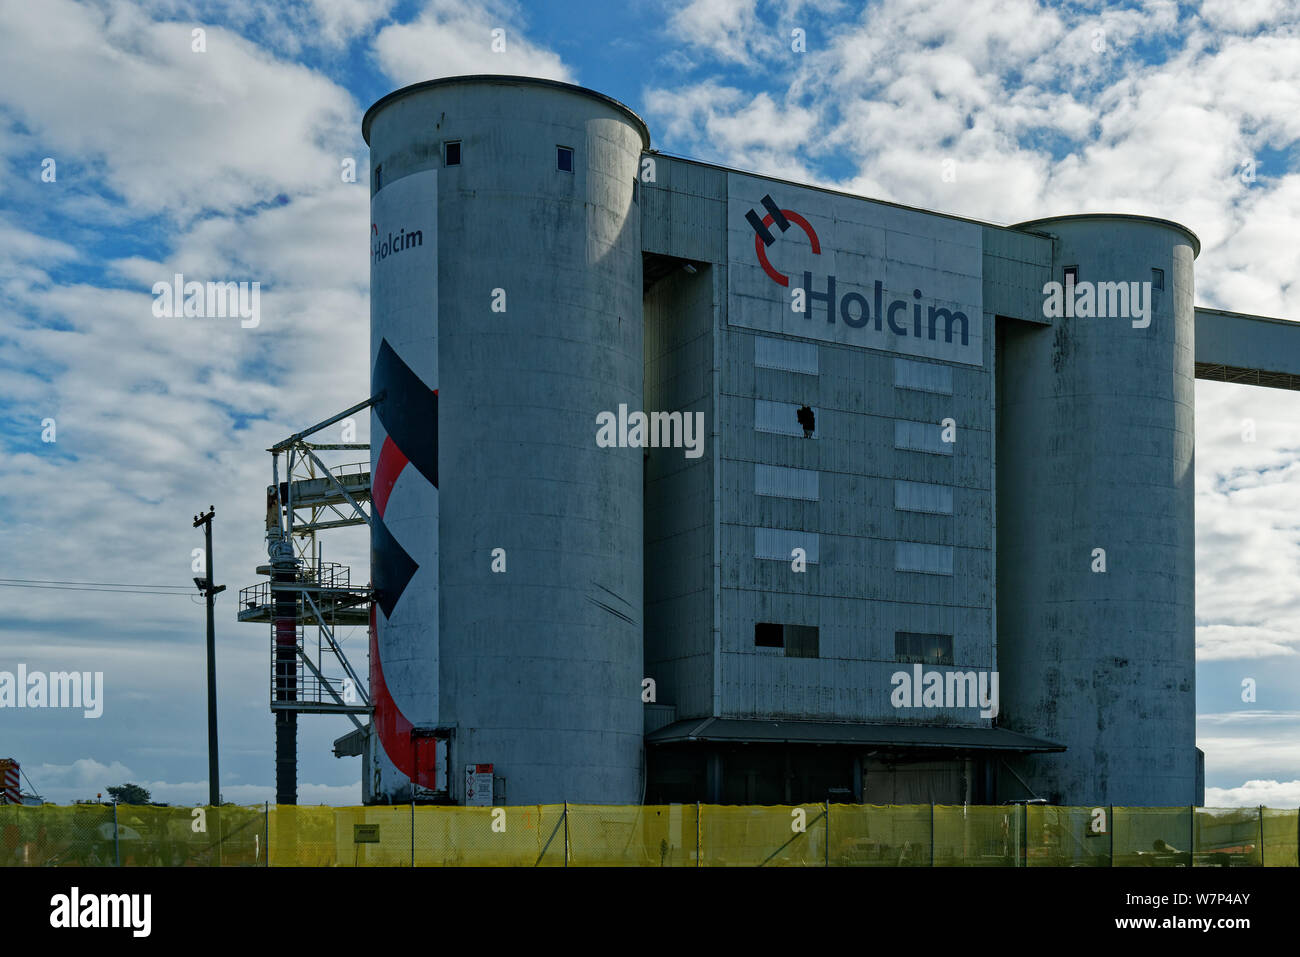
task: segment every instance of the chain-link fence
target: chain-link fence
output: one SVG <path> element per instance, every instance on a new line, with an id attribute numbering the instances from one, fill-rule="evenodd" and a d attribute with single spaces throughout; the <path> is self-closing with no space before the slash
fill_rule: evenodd
<path id="1" fill-rule="evenodd" d="M 0 865 L 19 866 L 257 866 L 266 864 L 266 808 L 231 806 L 196 808 L 93 804 L 68 807 L 0 805 Z"/>
<path id="2" fill-rule="evenodd" d="M 1107 867 L 1162 866 L 1297 867 L 1300 842 L 1300 809 L 1003 806 L 879 806 L 857 805 L 745 806 L 688 805 L 634 806 L 578 805 L 463 807 L 394 805 L 368 807 L 230 806 L 197 808 L 95 805 L 0 806 L 0 866 L 622 866 L 645 867 L 745 866 L 974 867 Z"/>

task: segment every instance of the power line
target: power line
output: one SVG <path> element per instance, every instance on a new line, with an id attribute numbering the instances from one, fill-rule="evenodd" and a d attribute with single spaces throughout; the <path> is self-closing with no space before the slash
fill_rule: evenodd
<path id="1" fill-rule="evenodd" d="M 37 590 L 68 590 L 117 594 L 143 594 L 190 598 L 194 596 L 187 592 L 177 591 L 164 591 L 123 588 L 103 588 L 56 585 L 31 584 L 0 581 L 0 587 L 16 587 Z"/>
<path id="2" fill-rule="evenodd" d="M 28 580 L 12 578 L 0 578 L 0 582 L 9 582 L 29 584 L 83 585 L 107 586 L 112 587 L 147 588 L 172 589 L 183 589 L 188 590 L 190 586 L 145 584 L 135 583 L 113 583 L 55 580 Z"/>

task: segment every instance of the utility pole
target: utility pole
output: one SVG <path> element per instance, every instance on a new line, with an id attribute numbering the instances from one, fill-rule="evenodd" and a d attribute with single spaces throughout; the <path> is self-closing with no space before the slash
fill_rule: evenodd
<path id="1" fill-rule="evenodd" d="M 205 526 L 205 561 L 206 577 L 193 579 L 206 600 L 206 631 L 208 722 L 209 779 L 209 805 L 216 808 L 220 806 L 219 787 L 216 692 L 214 599 L 226 586 L 214 586 L 213 577 L 212 521 L 215 514 L 214 508 L 210 504 L 208 512 L 194 516 L 193 527 Z"/>

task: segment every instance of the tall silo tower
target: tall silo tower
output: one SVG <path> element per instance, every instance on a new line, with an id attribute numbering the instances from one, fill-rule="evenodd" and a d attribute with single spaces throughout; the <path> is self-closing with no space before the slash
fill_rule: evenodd
<path id="1" fill-rule="evenodd" d="M 642 796 L 642 449 L 597 447 L 597 414 L 640 407 L 643 375 L 641 238 L 635 179 L 649 133 L 638 116 L 609 97 L 569 84 L 512 76 L 462 76 L 420 83 L 389 94 L 366 111 L 362 131 L 371 149 L 372 255 L 371 361 L 373 393 L 384 393 L 372 415 L 372 570 L 377 596 L 371 651 L 371 686 L 375 708 L 366 801 L 407 801 L 412 783 L 463 802 L 465 765 L 494 765 L 497 803 L 636 803 Z"/>
<path id="2" fill-rule="evenodd" d="M 998 359 L 997 622 L 1003 722 L 1010 728 L 1064 743 L 1065 753 L 1027 759 L 1017 766 L 1023 779 L 1042 796 L 1068 804 L 1190 805 L 1196 800 L 1194 663 L 1193 265 L 1200 243 L 1187 229 L 1169 221 L 1126 215 L 1078 215 L 1019 224 L 1053 236 L 1053 281 L 1074 283 L 1077 297 L 1092 283 L 1093 314 L 1058 317 L 1047 327 L 1001 323 Z M 1103 283 L 1150 283 L 1150 316 L 1099 316 L 1121 301 L 1120 289 Z"/>

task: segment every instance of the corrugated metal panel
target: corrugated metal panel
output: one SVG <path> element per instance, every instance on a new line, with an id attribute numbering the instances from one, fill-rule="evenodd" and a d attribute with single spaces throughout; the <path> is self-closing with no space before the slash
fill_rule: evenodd
<path id="1" fill-rule="evenodd" d="M 895 448 L 947 455 L 953 455 L 954 443 L 944 442 L 942 438 L 943 428 L 940 424 L 901 420 L 895 420 Z"/>
<path id="2" fill-rule="evenodd" d="M 779 339 L 762 336 L 754 336 L 755 348 L 754 362 L 755 366 L 816 375 L 819 374 L 818 347 L 816 343 Z"/>
<path id="3" fill-rule="evenodd" d="M 895 569 L 899 571 L 910 571 L 949 576 L 953 574 L 953 550 L 952 546 L 934 545 L 910 542 L 896 542 Z"/>
<path id="4" fill-rule="evenodd" d="M 816 501 L 820 498 L 818 471 L 766 465 L 756 463 L 754 480 L 756 494 L 768 496 L 800 499 Z"/>
<path id="5" fill-rule="evenodd" d="M 895 480 L 895 507 L 902 510 L 953 515 L 954 497 L 954 490 L 947 486 Z"/>
<path id="6" fill-rule="evenodd" d="M 953 395 L 953 368 L 949 366 L 897 358 L 894 361 L 894 383 L 897 387 L 949 395 Z"/>
<path id="7" fill-rule="evenodd" d="M 1051 278 L 1052 242 L 1045 237 L 998 227 L 986 227 L 983 231 L 983 306 L 986 313 L 1006 316 L 1044 324 L 1052 322 L 1042 315 L 1043 285 Z"/>
<path id="8" fill-rule="evenodd" d="M 759 399 L 755 399 L 755 429 L 764 432 L 804 437 L 804 430 L 797 417 L 800 405 L 793 403 L 782 403 Z M 811 406 L 814 417 L 814 423 L 817 427 L 813 433 L 814 438 L 820 434 L 821 410 Z"/>
<path id="9" fill-rule="evenodd" d="M 792 561 L 792 553 L 795 548 L 801 548 L 805 551 L 807 564 L 817 564 L 819 553 L 819 534 L 792 530 L 757 527 L 754 529 L 755 539 L 755 558 L 788 561 Z"/>

